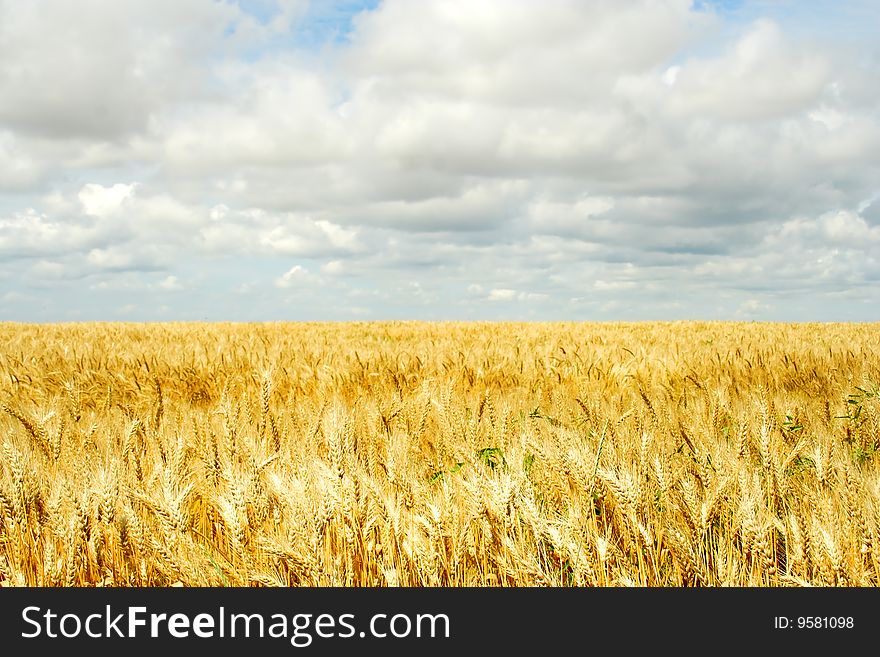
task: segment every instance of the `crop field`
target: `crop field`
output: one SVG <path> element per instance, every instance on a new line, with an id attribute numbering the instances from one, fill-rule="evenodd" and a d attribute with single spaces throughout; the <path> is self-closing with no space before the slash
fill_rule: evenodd
<path id="1" fill-rule="evenodd" d="M 0 586 L 876 586 L 880 580 L 880 326 L 867 324 L 662 323 L 383 323 L 175 324 L 0 324 Z"/>

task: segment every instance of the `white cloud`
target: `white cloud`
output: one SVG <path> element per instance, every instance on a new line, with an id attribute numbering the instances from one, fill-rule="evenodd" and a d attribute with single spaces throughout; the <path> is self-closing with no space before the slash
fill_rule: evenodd
<path id="1" fill-rule="evenodd" d="M 593 284 L 594 288 L 600 291 L 618 291 L 629 290 L 637 287 L 637 283 L 633 281 L 612 281 L 596 280 Z"/>
<path id="2" fill-rule="evenodd" d="M 682 66 L 671 66 L 665 70 L 662 77 L 663 82 L 669 86 L 674 85 Z"/>
<path id="3" fill-rule="evenodd" d="M 108 188 L 98 184 L 86 184 L 80 191 L 78 196 L 85 214 L 91 216 L 101 218 L 109 216 L 121 211 L 126 201 L 131 198 L 137 185 L 117 183 Z"/>
<path id="4" fill-rule="evenodd" d="M 300 265 L 294 265 L 282 275 L 275 279 L 275 287 L 283 289 L 293 288 L 306 289 L 310 289 L 314 286 L 324 284 L 321 278 L 313 274 L 307 269 Z"/>
<path id="5" fill-rule="evenodd" d="M 463 0 L 388 0 L 352 19 L 350 31 L 336 43 L 303 45 L 310 15 L 327 7 L 298 0 L 261 3 L 120 0 L 115 3 L 38 1 L 0 4 L 0 293 L 33 288 L 18 304 L 22 314 L 76 305 L 76 290 L 101 296 L 80 303 L 113 313 L 115 294 L 134 291 L 159 298 L 185 317 L 232 312 L 257 318 L 284 311 L 349 317 L 344 305 L 326 304 L 318 290 L 329 286 L 374 315 L 441 314 L 494 317 L 537 310 L 589 317 L 713 312 L 720 316 L 768 316 L 798 307 L 804 315 L 847 312 L 877 297 L 880 153 L 875 42 L 859 31 L 800 25 L 769 4 L 745 2 L 732 22 L 723 12 L 694 11 L 690 0 L 602 2 L 563 0 L 474 3 Z M 244 289 L 234 310 L 210 296 Z M 773 294 L 803 295 L 801 305 L 775 303 Z M 840 11 L 821 20 L 843 21 Z"/>
<path id="6" fill-rule="evenodd" d="M 549 295 L 541 293 L 526 292 L 505 288 L 497 288 L 491 290 L 486 298 L 490 301 L 509 301 L 513 300 L 524 301 L 539 301 L 547 299 Z"/>
<path id="7" fill-rule="evenodd" d="M 38 184 L 44 174 L 45 167 L 12 132 L 2 130 L 2 123 L 0 123 L 0 193 L 9 192 L 19 192 L 27 190 Z"/>
<path id="8" fill-rule="evenodd" d="M 693 59 L 686 62 L 676 74 L 672 105 L 674 109 L 686 115 L 709 115 L 725 119 L 746 120 L 790 115 L 809 107 L 820 98 L 827 85 L 832 82 L 832 67 L 825 54 L 791 46 L 786 40 L 779 26 L 770 20 L 759 20 L 727 53 L 716 59 Z"/>
<path id="9" fill-rule="evenodd" d="M 487 298 L 491 301 L 505 301 L 515 299 L 518 293 L 515 290 L 506 288 L 502 288 L 498 289 L 492 289 L 489 293 Z"/>
<path id="10" fill-rule="evenodd" d="M 97 248 L 90 250 L 86 256 L 87 262 L 99 269 L 126 270 L 134 264 L 133 256 L 129 253 L 120 249 L 112 248 L 103 249 Z"/>
<path id="11" fill-rule="evenodd" d="M 808 117 L 814 121 L 820 123 L 830 130 L 836 130 L 853 120 L 837 109 L 822 106 L 809 112 Z"/>
<path id="12" fill-rule="evenodd" d="M 871 243 L 880 244 L 880 227 L 869 227 L 864 218 L 851 211 L 839 211 L 822 215 L 818 220 L 822 235 L 832 244 L 845 245 L 864 248 Z"/>
<path id="13" fill-rule="evenodd" d="M 321 272 L 325 274 L 332 275 L 339 275 L 345 272 L 345 266 L 342 260 L 332 260 L 321 265 Z"/>
<path id="14" fill-rule="evenodd" d="M 306 269 L 299 265 L 296 265 L 292 267 L 280 277 L 276 281 L 276 286 L 282 288 L 291 287 L 298 280 L 303 280 L 309 275 Z"/>
<path id="15" fill-rule="evenodd" d="M 73 3 L 54 0 L 33 0 L 26 3 L 2 3 L 0 11 L 0 122 L 25 133 L 58 138 L 115 138 L 147 129 L 150 117 L 166 103 L 207 95 L 212 91 L 206 68 L 207 59 L 222 48 L 236 45 L 236 39 L 223 38 L 227 27 L 247 22 L 234 3 L 193 0 L 183 3 L 167 0 L 150 1 L 120 0 L 111 3 L 89 0 Z"/>
<path id="16" fill-rule="evenodd" d="M 162 280 L 158 285 L 162 289 L 171 291 L 174 290 L 182 290 L 183 288 L 177 277 L 173 275 L 169 275 Z"/>
<path id="17" fill-rule="evenodd" d="M 331 111 L 334 90 L 318 75 L 285 62 L 266 65 L 258 70 L 235 67 L 230 71 L 218 70 L 225 84 L 239 92 L 224 105 L 205 104 L 198 113 L 157 117 L 154 129 L 161 134 L 161 143 L 166 164 L 172 172 L 219 174 L 248 165 L 277 168 L 296 166 L 314 166 L 350 156 L 350 139 L 340 118 Z M 247 189 L 247 181 L 240 178 L 231 183 L 243 191 Z"/>
<path id="18" fill-rule="evenodd" d="M 763 311 L 770 307 L 756 299 L 748 299 L 740 304 L 737 310 L 737 315 L 744 318 L 751 318 L 759 315 Z"/>
<path id="19" fill-rule="evenodd" d="M 367 80 L 371 92 L 395 97 L 414 92 L 428 97 L 467 98 L 475 101 L 511 105 L 554 105 L 577 102 L 600 95 L 602 84 L 610 74 L 648 68 L 673 55 L 692 34 L 691 30 L 708 21 L 708 17 L 688 12 L 690 0 L 674 0 L 669 2 L 587 3 L 565 0 L 548 0 L 539 6 L 520 0 L 505 4 L 485 3 L 476 6 L 467 1 L 429 0 L 413 5 L 405 0 L 389 0 L 377 11 L 361 16 L 354 38 L 358 47 L 350 51 L 348 64 L 356 75 Z"/>

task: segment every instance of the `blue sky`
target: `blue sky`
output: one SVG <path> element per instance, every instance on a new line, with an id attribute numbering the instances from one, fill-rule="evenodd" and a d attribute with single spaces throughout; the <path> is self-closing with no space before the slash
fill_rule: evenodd
<path id="1" fill-rule="evenodd" d="M 36 1 L 0 4 L 0 321 L 464 319 L 590 320 L 685 319 L 877 321 L 880 301 L 880 90 L 877 86 L 880 3 L 774 0 L 585 2 L 574 0 L 308 2 L 304 0 Z"/>
<path id="2" fill-rule="evenodd" d="M 379 0 L 343 0 L 319 2 L 293 2 L 292 17 L 289 30 L 275 34 L 273 39 L 258 45 L 251 54 L 255 58 L 260 58 L 282 51 L 325 51 L 327 47 L 340 46 L 347 42 L 353 30 L 353 19 L 361 13 L 375 10 L 379 4 Z M 251 16 L 264 25 L 268 25 L 275 19 L 284 14 L 284 7 L 273 0 L 248 0 L 237 3 L 241 11 L 247 15 Z M 232 23 L 227 29 L 227 33 L 233 33 L 237 27 Z"/>

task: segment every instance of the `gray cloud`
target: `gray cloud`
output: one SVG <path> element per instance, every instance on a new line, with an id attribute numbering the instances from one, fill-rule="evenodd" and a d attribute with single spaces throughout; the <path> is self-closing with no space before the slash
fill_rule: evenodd
<path id="1" fill-rule="evenodd" d="M 164 102 L 188 97 L 195 91 L 208 92 L 203 76 L 204 56 L 210 54 L 213 43 L 239 13 L 232 5 L 204 0 L 182 3 L 165 0 L 148 3 L 126 0 L 110 3 L 89 0 L 73 3 L 38 0 L 26 3 L 3 3 L 0 34 L 0 123 L 16 131 L 58 138 L 80 137 L 109 140 L 145 128 L 150 115 Z"/>

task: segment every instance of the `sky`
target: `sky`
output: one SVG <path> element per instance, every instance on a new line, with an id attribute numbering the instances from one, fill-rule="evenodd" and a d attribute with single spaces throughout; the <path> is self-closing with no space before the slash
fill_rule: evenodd
<path id="1" fill-rule="evenodd" d="M 308 2 L 304 0 L 0 0 L 0 321 L 573 320 L 880 321 L 880 2 L 815 0 L 389 0 Z"/>

